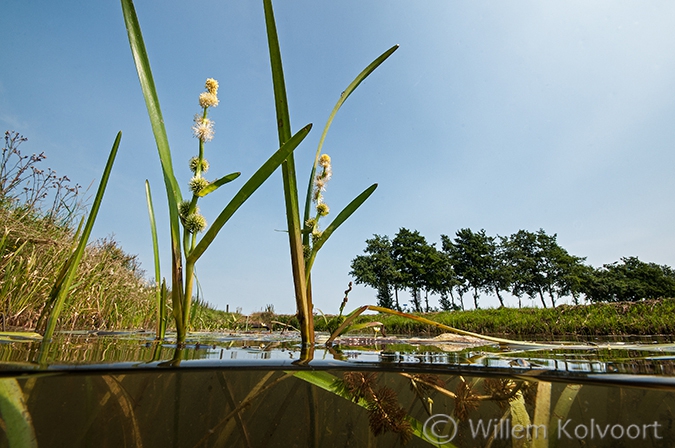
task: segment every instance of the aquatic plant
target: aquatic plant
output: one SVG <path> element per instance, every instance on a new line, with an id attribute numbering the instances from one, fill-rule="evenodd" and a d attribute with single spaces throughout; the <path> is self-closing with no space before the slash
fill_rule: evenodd
<path id="1" fill-rule="evenodd" d="M 329 213 L 329 208 L 323 199 L 323 192 L 332 174 L 331 159 L 327 154 L 321 154 L 324 140 L 336 114 L 346 100 L 362 81 L 367 77 L 399 47 L 395 45 L 378 57 L 359 74 L 341 94 L 328 119 L 321 136 L 310 175 L 305 200 L 303 219 L 300 214 L 295 162 L 292 154 L 282 163 L 282 173 L 294 289 L 302 342 L 305 347 L 314 345 L 314 331 L 311 277 L 311 270 L 317 254 L 335 230 L 357 210 L 377 188 L 377 184 L 371 185 L 347 205 L 324 230 L 320 230 L 319 221 Z M 263 0 L 273 84 L 280 146 L 291 138 L 291 126 L 279 43 L 271 0 Z M 312 203 L 316 214 L 311 217 Z M 317 169 L 320 165 L 322 171 L 317 174 Z"/>
<path id="2" fill-rule="evenodd" d="M 63 266 L 49 296 L 48 300 L 43 309 L 37 324 L 38 329 L 41 328 L 41 323 L 45 321 L 44 337 L 47 342 L 52 338 L 61 312 L 80 263 L 85 252 L 86 246 L 99 210 L 121 139 L 122 134 L 120 130 L 117 135 L 112 147 L 90 212 L 85 225 L 82 229 L 83 218 L 76 233 L 76 240 L 79 235 L 79 241 L 76 248 Z"/>
<path id="3" fill-rule="evenodd" d="M 251 177 L 238 191 L 208 229 L 204 218 L 198 213 L 197 204 L 199 199 L 238 177 L 240 173 L 233 173 L 210 183 L 202 176 L 209 164 L 204 158 L 204 143 L 213 137 L 213 123 L 208 117 L 208 110 L 218 104 L 217 92 L 218 84 L 210 77 L 206 83 L 206 91 L 199 96 L 203 114 L 196 116 L 193 131 L 199 142 L 199 155 L 189 163 L 194 175 L 189 184 L 191 199 L 184 201 L 174 173 L 171 153 L 146 49 L 144 44 L 140 26 L 132 0 L 121 0 L 122 9 L 131 49 L 152 127 L 162 168 L 169 210 L 169 221 L 171 237 L 171 256 L 172 264 L 171 293 L 178 343 L 183 345 L 188 330 L 191 304 L 195 279 L 195 264 L 212 242 L 225 224 L 246 200 L 291 154 L 311 129 L 311 125 L 307 125 L 291 137 L 290 132 L 280 147 Z M 205 232 L 198 242 L 197 234 L 201 232 Z"/>

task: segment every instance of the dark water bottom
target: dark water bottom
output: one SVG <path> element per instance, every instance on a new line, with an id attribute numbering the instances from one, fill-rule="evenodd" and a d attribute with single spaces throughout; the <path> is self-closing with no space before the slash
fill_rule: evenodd
<path id="1" fill-rule="evenodd" d="M 525 375 L 478 375 L 409 368 L 390 370 L 311 369 L 281 366 L 269 369 L 239 367 L 220 369 L 131 370 L 114 372 L 82 371 L 31 374 L 0 379 L 3 389 L 18 385 L 39 447 L 387 447 L 402 446 L 517 447 L 521 446 L 596 447 L 675 447 L 675 395 L 669 387 L 645 387 L 641 383 L 605 386 L 592 383 L 547 381 Z M 6 446 L 21 428 L 4 424 L 1 446 Z"/>

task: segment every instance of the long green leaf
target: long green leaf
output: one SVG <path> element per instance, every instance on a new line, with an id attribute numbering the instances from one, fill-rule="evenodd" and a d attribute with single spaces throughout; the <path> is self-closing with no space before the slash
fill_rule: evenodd
<path id="1" fill-rule="evenodd" d="M 10 448 L 24 448 L 37 447 L 37 440 L 31 417 L 26 405 L 22 390 L 16 379 L 12 378 L 2 378 L 0 381 L 0 413 L 4 422 L 4 426 L 5 432 L 8 442 Z"/>
<path id="2" fill-rule="evenodd" d="M 200 241 L 187 257 L 187 263 L 194 263 L 204 252 L 213 241 L 220 230 L 237 210 L 269 176 L 273 173 L 301 142 L 305 138 L 312 126 L 309 124 L 296 133 L 293 137 L 271 156 L 251 177 L 241 188 L 219 215 Z"/>
<path id="3" fill-rule="evenodd" d="M 312 248 L 312 251 L 306 265 L 306 280 L 308 279 L 315 259 L 318 252 L 335 230 L 351 216 L 368 198 L 375 190 L 377 188 L 377 184 L 373 184 L 365 190 L 345 207 L 326 228 L 315 242 Z"/>
<path id="4" fill-rule="evenodd" d="M 164 335 L 162 331 L 162 323 L 163 313 L 162 302 L 161 277 L 159 247 L 154 209 L 149 181 L 146 178 L 145 185 L 146 199 L 149 217 L 153 248 L 155 275 L 155 290 L 157 310 L 156 315 L 157 320 L 156 339 L 163 339 Z"/>
<path id="5" fill-rule="evenodd" d="M 174 174 L 170 149 L 153 77 L 147 53 L 142 36 L 141 30 L 132 0 L 121 0 L 122 9 L 132 54 L 139 78 L 149 116 L 161 163 L 169 209 L 172 256 L 172 286 L 171 290 L 174 309 L 180 316 L 183 301 L 182 266 L 182 259 L 180 243 L 180 226 L 178 212 L 178 205 L 182 200 L 181 192 Z M 176 323 L 180 338 L 186 325 L 178 319 Z"/>
<path id="6" fill-rule="evenodd" d="M 78 266 L 81 260 L 99 210 L 107 184 L 120 143 L 122 134 L 120 130 L 117 135 L 113 145 L 102 176 L 90 213 L 87 220 L 78 245 L 74 253 L 69 260 L 69 265 L 67 273 L 63 282 L 55 293 L 56 300 L 50 314 L 44 336 L 45 341 L 51 340 L 57 321 L 62 309 L 71 284 L 76 274 Z"/>
<path id="7" fill-rule="evenodd" d="M 82 215 L 76 231 L 73 237 L 68 251 L 71 255 L 66 260 L 62 266 L 60 271 L 52 288 L 38 320 L 36 324 L 36 331 L 42 331 L 45 325 L 45 321 L 52 312 L 56 299 L 68 272 L 71 262 L 74 253 L 80 238 L 83 226 L 86 218 Z"/>
<path id="8" fill-rule="evenodd" d="M 198 196 L 203 197 L 212 192 L 216 190 L 221 186 L 226 184 L 234 180 L 240 176 L 241 172 L 235 172 L 220 178 L 215 181 L 211 182 L 208 186 L 199 191 Z"/>
<path id="9" fill-rule="evenodd" d="M 303 345 L 314 345 L 314 335 L 311 294 L 308 290 L 305 275 L 304 257 L 299 206 L 296 171 L 292 152 L 282 164 L 282 174 L 291 259 L 292 270 L 296 303 L 301 330 L 301 338 Z M 291 126 L 279 43 L 271 0 L 263 0 L 266 27 L 272 75 L 279 140 L 281 146 L 291 137 Z"/>
<path id="10" fill-rule="evenodd" d="M 312 193 L 315 175 L 318 162 L 325 138 L 336 114 L 346 100 L 357 87 L 380 65 L 392 54 L 398 49 L 399 45 L 395 45 L 382 54 L 367 66 L 349 85 L 341 94 L 339 99 L 333 109 L 326 123 L 321 136 L 315 156 L 313 167 L 310 174 L 306 197 L 303 222 L 306 222 L 310 217 L 310 206 L 312 199 Z"/>
<path id="11" fill-rule="evenodd" d="M 171 154 L 163 118 L 146 48 L 144 43 L 140 26 L 132 0 L 121 0 L 123 13 L 131 49 L 149 116 L 167 186 L 167 192 L 172 194 L 176 203 L 180 202 L 182 199 L 179 187 L 173 171 Z"/>

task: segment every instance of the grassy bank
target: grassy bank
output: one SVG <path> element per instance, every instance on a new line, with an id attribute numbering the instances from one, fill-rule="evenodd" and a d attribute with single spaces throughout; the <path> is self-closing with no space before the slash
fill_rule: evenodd
<path id="1" fill-rule="evenodd" d="M 0 151 L 0 330 L 24 329 L 33 330 L 62 268 L 72 253 L 77 241 L 75 230 L 81 218 L 87 215 L 79 184 L 72 184 L 67 176 L 58 177 L 54 171 L 43 166 L 44 153 L 29 155 L 21 154 L 20 145 L 27 140 L 16 132 L 6 131 L 5 144 Z M 65 330 L 95 330 L 144 329 L 154 328 L 156 307 L 153 284 L 147 280 L 136 256 L 124 252 L 118 243 L 110 237 L 90 243 L 87 247 L 58 323 L 58 328 Z M 221 328 L 229 316 L 200 301 L 194 309 L 193 323 L 196 329 Z"/>
<path id="2" fill-rule="evenodd" d="M 591 336 L 618 335 L 669 335 L 675 333 L 675 299 L 656 300 L 636 302 L 602 303 L 574 306 L 563 305 L 553 309 L 531 308 L 509 308 L 429 313 L 421 315 L 437 322 L 460 329 L 487 335 L 528 336 L 556 336 L 579 335 Z M 383 323 L 387 333 L 391 334 L 432 336 L 442 333 L 440 329 L 400 317 L 386 314 L 376 314 L 358 317 L 357 322 L 379 321 Z M 325 319 L 321 316 L 315 316 L 316 331 L 326 331 Z M 277 316 L 276 320 L 295 326 L 295 316 Z"/>

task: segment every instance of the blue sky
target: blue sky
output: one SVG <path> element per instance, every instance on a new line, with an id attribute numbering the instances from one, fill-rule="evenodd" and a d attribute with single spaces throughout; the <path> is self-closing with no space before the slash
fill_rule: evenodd
<path id="1" fill-rule="evenodd" d="M 300 183 L 304 187 L 322 128 L 341 91 L 371 60 L 395 43 L 401 48 L 358 88 L 337 116 L 323 149 L 333 158 L 333 176 L 324 197 L 335 213 L 374 181 L 380 184 L 375 194 L 323 247 L 313 270 L 315 307 L 334 313 L 349 280 L 349 264 L 373 234 L 393 235 L 402 227 L 419 230 L 431 243 L 464 227 L 506 236 L 520 229 L 557 233 L 560 245 L 596 266 L 628 256 L 675 266 L 674 208 L 675 125 L 675 4 L 668 2 L 577 2 L 317 1 L 275 2 L 276 13 L 294 131 L 311 122 L 316 127 L 295 154 Z M 113 234 L 126 251 L 138 254 L 147 272 L 153 271 L 143 184 L 149 178 L 158 210 L 164 269 L 168 268 L 168 220 L 159 163 L 118 2 L 6 0 L 1 8 L 0 127 L 25 134 L 24 152 L 46 152 L 48 166 L 85 186 L 98 179 L 117 131 L 123 130 L 122 144 L 94 232 L 96 239 Z M 136 1 L 180 183 L 185 186 L 190 176 L 186 161 L 198 151 L 190 129 L 205 78 L 219 79 L 221 104 L 209 114 L 216 124 L 216 136 L 206 148 L 212 178 L 240 170 L 243 177 L 200 202 L 207 219 L 211 222 L 243 182 L 278 147 L 261 1 L 208 2 Z M 285 224 L 280 172 L 274 174 L 235 215 L 197 266 L 206 299 L 217 306 L 256 311 L 271 303 L 279 313 L 295 311 Z M 375 290 L 357 286 L 350 296 L 350 306 L 375 302 Z M 484 297 L 482 306 L 496 306 L 496 298 Z"/>

